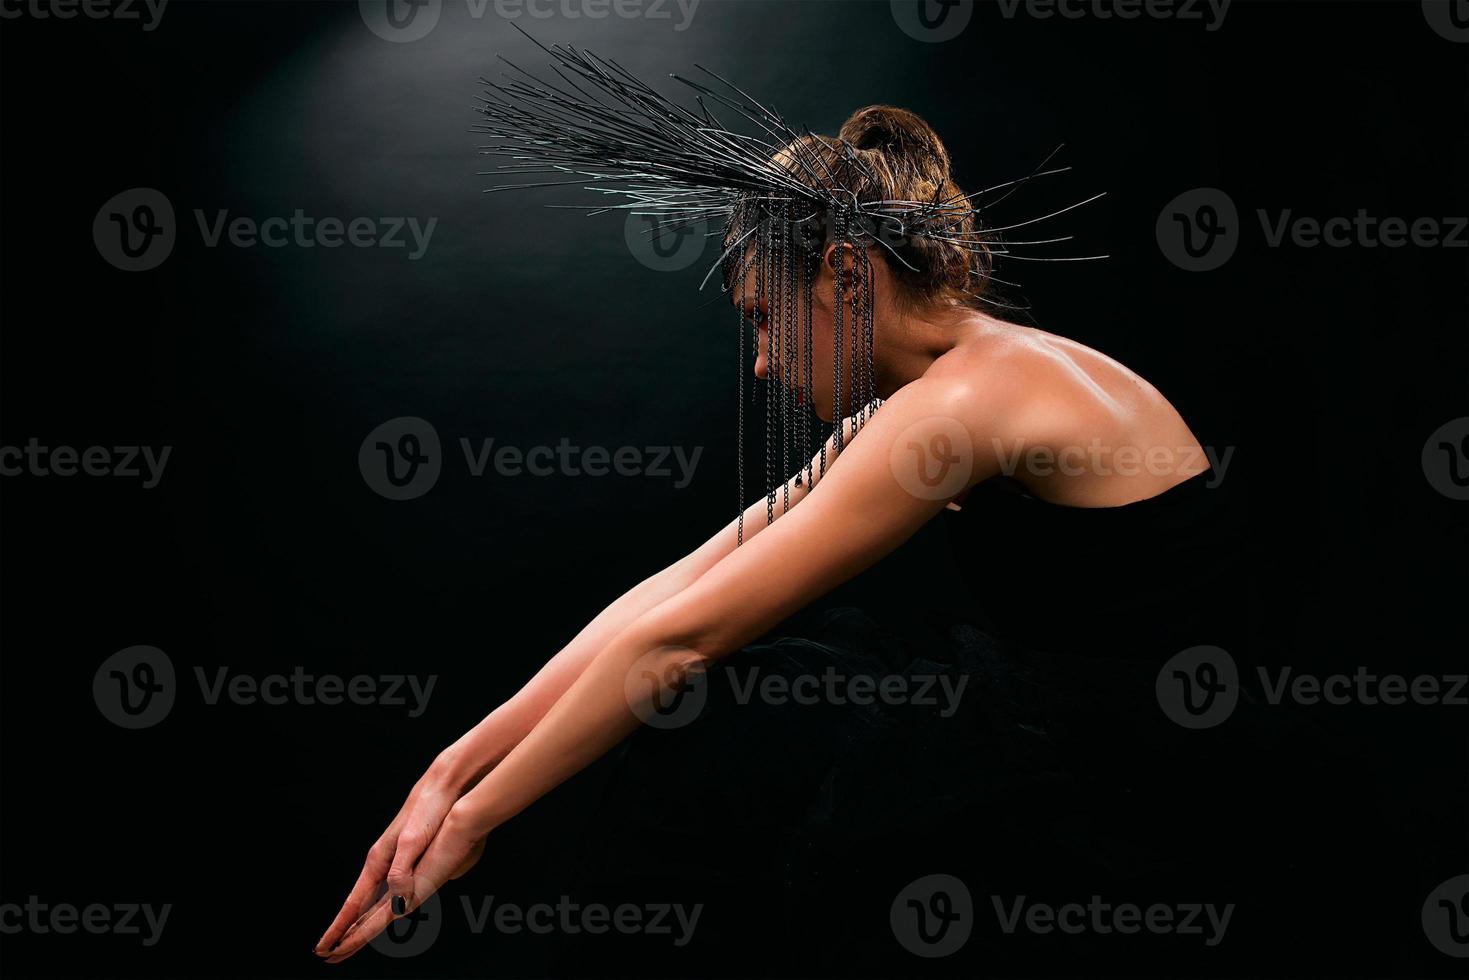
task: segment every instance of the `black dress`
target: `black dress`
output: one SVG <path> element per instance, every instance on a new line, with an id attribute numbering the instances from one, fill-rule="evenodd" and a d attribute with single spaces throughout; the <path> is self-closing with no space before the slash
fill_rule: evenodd
<path id="1" fill-rule="evenodd" d="M 1234 974 L 1256 971 L 1260 946 L 1282 941 L 1312 916 L 1351 916 L 1278 887 L 1285 866 L 1315 895 L 1341 862 L 1327 821 L 1345 778 L 1319 750 L 1298 765 L 1313 737 L 1299 719 L 1243 694 L 1227 722 L 1202 730 L 1183 727 L 1160 708 L 1159 669 L 1179 651 L 1205 644 L 1228 651 L 1246 672 L 1247 597 L 1241 567 L 1242 510 L 1227 485 L 1210 471 L 1148 500 L 1112 509 L 1071 508 L 1045 503 L 1000 480 L 976 486 L 960 510 L 943 512 L 885 561 L 711 671 L 697 718 L 679 727 L 642 729 L 622 747 L 605 799 L 589 826 L 578 889 L 610 901 L 683 901 L 706 906 L 693 942 L 676 950 L 646 937 L 630 939 L 621 962 L 616 942 L 569 948 L 557 971 L 736 976 L 1095 973 Z M 1084 903 L 1095 894 L 1110 902 L 1237 903 L 1226 942 L 1206 947 L 1198 936 L 1027 935 L 1004 931 L 997 909 L 1017 899 Z M 915 878 L 948 874 L 966 882 L 973 904 L 972 934 L 958 952 L 940 959 L 917 957 L 896 938 L 890 917 L 895 896 Z"/>

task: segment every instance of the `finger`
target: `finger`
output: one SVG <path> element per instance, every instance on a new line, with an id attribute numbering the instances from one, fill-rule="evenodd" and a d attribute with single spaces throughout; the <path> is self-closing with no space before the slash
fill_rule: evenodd
<path id="1" fill-rule="evenodd" d="M 394 919 L 413 912 L 446 881 L 461 874 L 476 862 L 483 851 L 484 838 L 470 841 L 457 834 L 440 834 L 434 838 L 419 860 L 412 877 L 415 891 L 405 898 L 405 913 L 393 913 L 388 895 L 347 932 L 327 962 L 335 964 L 353 955 L 379 935 Z"/>
<path id="2" fill-rule="evenodd" d="M 364 909 L 370 906 L 382 884 L 389 865 L 389 838 L 384 838 L 370 849 L 362 870 L 348 897 L 329 927 L 315 946 L 316 955 L 325 956 L 342 938 L 346 931 L 361 915 Z"/>
<path id="3" fill-rule="evenodd" d="M 355 954 L 375 938 L 397 917 L 391 911 L 389 894 L 384 892 L 382 896 L 365 911 L 362 916 L 349 927 L 325 961 L 330 964 L 338 963 Z"/>
<path id="4" fill-rule="evenodd" d="M 437 828 L 427 828 L 421 820 L 411 819 L 399 837 L 390 867 L 386 874 L 386 881 L 389 894 L 391 911 L 396 915 L 403 915 L 411 906 L 411 900 L 415 890 L 414 881 L 414 870 Z"/>
<path id="5" fill-rule="evenodd" d="M 414 882 L 415 886 L 414 901 L 409 902 L 408 907 L 410 911 L 437 891 L 448 881 L 461 875 L 476 863 L 483 852 L 485 838 L 468 839 L 458 833 L 440 833 L 433 840 L 419 861 L 415 871 Z"/>

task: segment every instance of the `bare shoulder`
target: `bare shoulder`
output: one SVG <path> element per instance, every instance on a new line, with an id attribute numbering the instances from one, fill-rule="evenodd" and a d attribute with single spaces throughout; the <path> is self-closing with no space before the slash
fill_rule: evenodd
<path id="1" fill-rule="evenodd" d="M 1154 428 L 1178 417 L 1172 406 L 1153 384 L 1114 358 L 1078 342 L 1038 329 L 978 317 L 963 342 L 937 360 L 923 380 L 932 380 L 967 394 L 968 403 L 984 412 L 986 428 L 1025 435 L 1030 442 L 1041 442 L 1073 436 L 1080 430 L 1106 436 Z"/>

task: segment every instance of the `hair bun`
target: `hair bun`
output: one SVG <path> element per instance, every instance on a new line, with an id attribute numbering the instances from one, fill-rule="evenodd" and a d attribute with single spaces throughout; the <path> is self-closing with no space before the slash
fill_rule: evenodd
<path id="1" fill-rule="evenodd" d="M 923 175 L 937 185 L 946 182 L 950 175 L 950 158 L 937 134 L 923 119 L 910 111 L 887 105 L 875 105 L 856 110 L 841 127 L 839 138 L 859 150 L 878 151 L 891 158 L 897 166 Z"/>

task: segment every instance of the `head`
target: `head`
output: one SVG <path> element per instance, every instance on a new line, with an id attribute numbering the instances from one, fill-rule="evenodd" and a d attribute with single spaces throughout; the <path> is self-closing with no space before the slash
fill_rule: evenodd
<path id="1" fill-rule="evenodd" d="M 731 223 L 729 242 L 736 242 L 759 221 L 791 225 L 790 233 L 774 232 L 771 246 L 744 245 L 744 280 L 732 275 L 732 300 L 757 326 L 756 374 L 809 394 L 814 412 L 826 422 L 856 411 L 876 379 L 862 377 L 862 358 L 870 357 L 877 379 L 884 375 L 884 352 L 892 347 L 893 334 L 914 318 L 934 320 L 980 302 L 990 265 L 989 251 L 973 248 L 980 235 L 975 209 L 953 181 L 949 154 L 934 130 L 914 113 L 888 106 L 870 106 L 853 113 L 835 137 L 805 135 L 782 148 L 771 160 L 820 200 L 836 193 L 863 205 L 865 213 L 881 212 L 883 202 L 919 202 L 934 205 L 927 213 L 924 235 L 916 235 L 899 218 L 863 222 L 860 228 L 840 227 L 840 218 L 799 202 L 744 208 Z M 838 303 L 843 313 L 839 397 L 835 345 Z M 860 326 L 864 315 L 871 320 L 870 349 Z M 789 280 L 783 289 L 771 289 L 770 282 Z M 854 309 L 859 326 L 853 331 Z"/>

